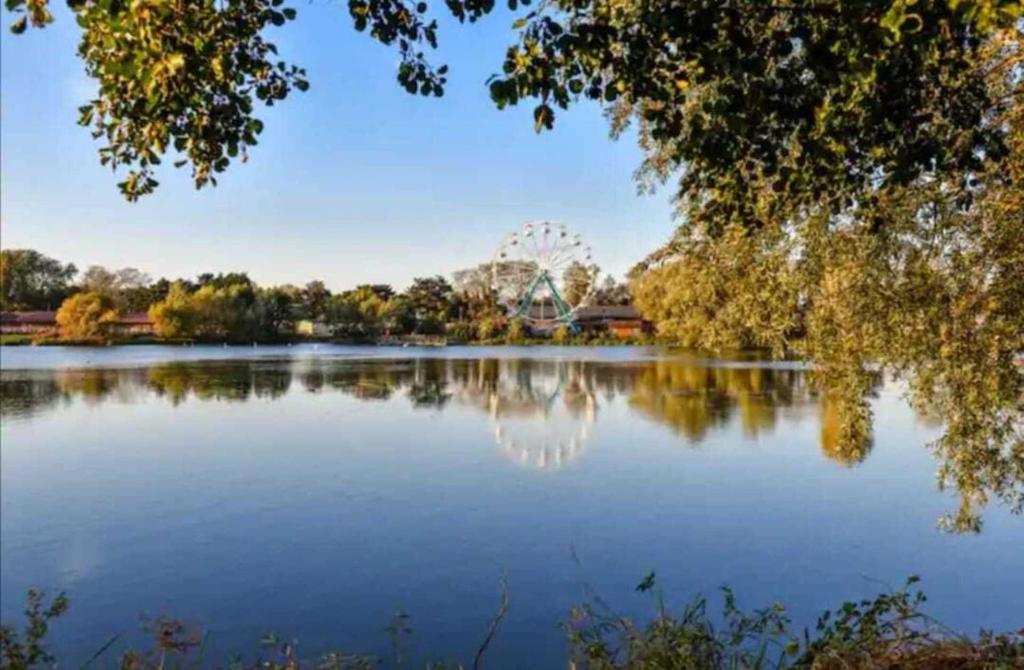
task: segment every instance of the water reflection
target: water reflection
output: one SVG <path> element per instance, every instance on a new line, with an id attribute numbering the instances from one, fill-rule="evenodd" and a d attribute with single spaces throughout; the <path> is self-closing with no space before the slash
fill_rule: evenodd
<path id="1" fill-rule="evenodd" d="M 709 433 L 737 418 L 748 437 L 773 431 L 781 417 L 822 414 L 822 453 L 843 463 L 856 462 L 867 454 L 840 454 L 834 447 L 835 409 L 824 399 L 818 399 L 803 370 L 768 367 L 717 367 L 682 361 L 664 360 L 621 363 L 519 359 L 463 359 L 417 359 L 381 361 L 346 361 L 326 359 L 163 363 L 146 368 L 4 371 L 2 379 L 2 411 L 4 420 L 25 420 L 76 400 L 91 404 L 137 402 L 150 395 L 176 406 L 185 402 L 244 402 L 255 398 L 275 400 L 288 394 L 336 392 L 367 402 L 406 399 L 414 408 L 442 411 L 452 405 L 475 409 L 490 416 L 496 445 L 515 461 L 545 469 L 556 468 L 582 455 L 602 405 L 622 395 L 634 413 L 664 425 L 694 446 L 702 442 Z"/>
<path id="2" fill-rule="evenodd" d="M 800 367 L 751 362 L 703 362 L 681 359 L 630 360 L 621 362 L 516 358 L 462 359 L 417 357 L 395 360 L 316 358 L 268 358 L 228 361 L 171 362 L 143 367 L 107 369 L 5 370 L 0 375 L 2 421 L 29 421 L 43 413 L 76 402 L 94 406 L 109 403 L 129 404 L 154 399 L 176 406 L 188 402 L 245 402 L 256 399 L 273 401 L 292 394 L 339 393 L 362 402 L 406 403 L 415 410 L 443 412 L 459 407 L 487 415 L 496 450 L 517 464 L 541 470 L 556 470 L 576 462 L 588 451 L 602 411 L 617 401 L 633 415 L 666 427 L 687 446 L 699 446 L 717 431 L 736 426 L 751 440 L 772 434 L 782 422 L 817 421 L 820 452 L 831 461 L 852 468 L 869 457 L 873 442 L 871 412 L 865 399 L 834 398 L 818 393 L 809 373 Z M 1020 488 L 1021 481 L 983 463 L 961 458 L 960 452 L 936 450 L 939 467 L 954 471 L 961 500 L 983 502 L 989 493 L 1002 496 Z M 878 389 L 882 380 L 873 378 L 866 387 Z M 921 417 L 934 426 L 936 417 Z"/>

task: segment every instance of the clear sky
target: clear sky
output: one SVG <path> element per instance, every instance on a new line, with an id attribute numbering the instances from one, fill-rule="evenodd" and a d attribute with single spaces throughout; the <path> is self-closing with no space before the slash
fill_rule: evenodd
<path id="1" fill-rule="evenodd" d="M 194 191 L 187 167 L 176 171 L 168 160 L 160 167 L 158 192 L 132 205 L 122 200 L 111 172 L 97 163 L 96 145 L 87 130 L 76 125 L 77 109 L 95 90 L 75 55 L 78 30 L 59 1 L 56 24 L 15 37 L 7 29 L 11 14 L 4 12 L 0 74 L 2 81 L 0 228 L 3 248 L 30 247 L 77 265 L 135 266 L 157 277 L 193 276 L 203 271 L 247 271 L 260 284 L 301 283 L 320 277 L 334 290 L 365 282 L 388 282 L 401 289 L 415 276 L 444 273 L 490 259 L 502 235 L 527 221 L 544 218 L 564 222 L 582 234 L 593 247 L 596 262 L 617 275 L 667 239 L 674 227 L 669 187 L 652 196 L 638 196 L 632 176 L 642 157 L 631 136 L 612 142 L 599 108 L 587 103 L 559 117 L 554 132 L 534 134 L 531 104 L 499 112 L 488 99 L 485 79 L 500 68 L 505 47 L 513 41 L 508 12 L 499 12 L 476 25 L 442 22 L 438 59 L 451 64 L 447 94 L 441 99 L 407 95 L 395 82 L 397 53 L 352 30 L 344 2 L 294 3 L 299 19 L 269 33 L 284 58 L 307 68 L 312 87 L 273 108 L 258 110 L 267 126 L 247 165 L 235 162 L 216 187 Z"/>

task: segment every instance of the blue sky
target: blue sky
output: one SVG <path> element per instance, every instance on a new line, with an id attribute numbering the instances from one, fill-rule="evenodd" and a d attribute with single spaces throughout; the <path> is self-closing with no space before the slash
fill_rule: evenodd
<path id="1" fill-rule="evenodd" d="M 94 140 L 76 123 L 77 109 L 95 90 L 76 57 L 77 29 L 66 10 L 60 9 L 55 25 L 17 37 L 5 29 L 11 15 L 4 12 L 0 75 L 2 82 L 0 225 L 3 248 L 30 247 L 78 265 L 134 266 L 157 276 L 192 276 L 204 271 L 246 270 L 260 283 L 300 283 L 319 277 L 335 290 L 362 282 L 387 282 L 403 288 L 414 276 L 441 273 L 489 260 L 502 235 L 527 221 L 544 218 L 564 222 L 583 234 L 593 247 L 597 263 L 617 275 L 667 239 L 674 227 L 669 187 L 652 196 L 638 196 L 632 176 L 642 157 L 631 136 L 612 142 L 599 108 L 588 103 L 560 116 L 554 132 L 534 134 L 531 105 L 498 112 L 489 101 L 484 81 L 500 68 L 505 46 L 513 41 L 510 13 L 501 11 L 474 26 L 442 22 L 438 60 L 450 63 L 449 87 L 442 99 L 409 96 L 394 81 L 397 54 L 352 29 L 344 3 L 297 3 L 298 20 L 269 34 L 285 58 L 307 68 L 312 86 L 275 107 L 259 110 L 267 128 L 247 164 L 235 163 L 214 189 L 193 190 L 187 168 L 176 170 L 165 160 L 157 193 L 134 204 L 123 202 L 116 188 L 117 177 L 98 164 Z"/>

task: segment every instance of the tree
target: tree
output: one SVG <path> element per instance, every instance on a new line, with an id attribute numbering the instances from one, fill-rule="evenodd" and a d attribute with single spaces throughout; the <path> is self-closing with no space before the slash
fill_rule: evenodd
<path id="1" fill-rule="evenodd" d="M 418 322 L 429 322 L 444 325 L 452 315 L 454 300 L 454 289 L 443 276 L 439 276 L 424 278 L 415 278 L 412 285 L 406 290 L 404 294 L 416 317 Z"/>
<path id="2" fill-rule="evenodd" d="M 1024 212 L 1024 103 L 1021 99 L 996 120 L 1012 138 L 1005 156 L 993 157 L 972 178 L 970 205 L 964 205 L 958 186 L 967 176 L 936 174 L 908 186 L 879 188 L 870 200 L 840 219 L 825 209 L 813 210 L 785 226 L 750 233 L 735 224 L 718 237 L 694 232 L 676 237 L 673 252 L 640 276 L 635 287 L 638 307 L 658 324 L 660 332 L 686 344 L 715 348 L 753 343 L 779 351 L 794 350 L 815 361 L 814 376 L 829 397 L 829 433 L 836 453 L 859 454 L 870 446 L 870 408 L 865 399 L 873 386 L 871 370 L 896 374 L 908 383 L 910 401 L 924 412 L 946 418 L 945 433 L 930 446 L 939 458 L 940 484 L 960 493 L 960 507 L 942 521 L 946 527 L 959 531 L 980 529 L 980 508 L 993 496 L 1019 512 L 1024 508 L 1024 372 L 1015 360 L 1024 347 L 1024 238 L 1019 231 Z"/>
<path id="3" fill-rule="evenodd" d="M 235 284 L 219 286 L 210 282 L 191 295 L 191 303 L 197 315 L 198 334 L 202 337 L 209 339 L 235 341 L 250 341 L 260 338 L 254 307 L 256 302 L 256 294 L 252 284 Z"/>
<path id="4" fill-rule="evenodd" d="M 154 295 L 150 292 L 149 287 L 152 281 L 148 275 L 135 268 L 127 267 L 114 271 L 98 265 L 92 265 L 84 272 L 79 284 L 83 291 L 107 294 L 115 300 L 120 311 L 128 312 L 135 311 L 145 311 L 154 301 Z"/>
<path id="5" fill-rule="evenodd" d="M 301 294 L 302 306 L 306 314 L 311 319 L 318 320 L 324 317 L 328 301 L 332 295 L 321 280 L 314 280 L 307 283 L 303 289 Z"/>
<path id="6" fill-rule="evenodd" d="M 254 290 L 256 285 L 245 272 L 231 272 L 227 273 L 205 273 L 198 275 L 195 289 L 211 286 L 216 289 L 234 286 L 244 286 Z"/>
<path id="7" fill-rule="evenodd" d="M 386 331 L 392 335 L 401 335 L 410 333 L 417 328 L 416 313 L 405 296 L 397 295 L 387 301 L 380 312 L 381 320 Z"/>
<path id="8" fill-rule="evenodd" d="M 632 296 L 629 285 L 625 283 L 618 282 L 610 275 L 606 275 L 604 281 L 597 287 L 594 297 L 594 303 L 601 305 L 628 305 L 632 303 Z"/>
<path id="9" fill-rule="evenodd" d="M 600 271 L 597 265 L 587 266 L 578 261 L 573 261 L 565 270 L 563 276 L 563 283 L 565 295 L 561 296 L 569 305 L 574 306 L 581 304 L 584 300 L 590 296 L 595 286 Z"/>
<path id="10" fill-rule="evenodd" d="M 354 289 L 332 296 L 328 302 L 327 319 L 335 333 L 341 336 L 362 339 L 375 337 L 387 327 L 386 318 L 391 297 L 382 299 L 382 295 L 394 294 L 389 287 L 378 285 L 362 285 Z"/>
<path id="11" fill-rule="evenodd" d="M 386 302 L 396 295 L 395 291 L 389 284 L 379 284 L 365 285 L 357 286 L 357 290 L 366 292 L 367 291 L 377 296 L 382 301 Z"/>
<path id="12" fill-rule="evenodd" d="M 497 301 L 497 295 L 493 285 L 493 266 L 489 262 L 472 267 L 457 271 L 453 275 L 455 296 L 453 300 L 457 309 L 461 311 L 461 316 L 475 324 L 478 331 L 482 323 L 486 320 L 495 320 L 501 316 L 502 310 Z"/>
<path id="13" fill-rule="evenodd" d="M 790 248 L 782 238 L 769 242 L 764 238 L 750 236 L 738 225 L 727 230 L 721 239 L 694 240 L 674 261 L 647 272 L 636 281 L 633 289 L 635 304 L 644 315 L 655 323 L 661 335 L 684 346 L 719 351 L 756 347 L 769 349 L 780 355 L 785 352 L 790 336 L 797 332 L 799 296 L 797 276 L 789 264 Z"/>
<path id="14" fill-rule="evenodd" d="M 502 71 L 489 82 L 490 97 L 499 108 L 535 99 L 534 119 L 537 130 L 553 127 L 556 107 L 565 109 L 582 98 L 599 102 L 611 111 L 615 130 L 636 118 L 656 176 L 686 164 L 683 192 L 721 193 L 726 196 L 692 204 L 709 212 L 750 217 L 754 204 L 737 197 L 759 182 L 808 198 L 870 183 L 880 165 L 888 177 L 905 184 L 934 165 L 967 169 L 1001 148 L 1000 132 L 983 124 L 995 103 L 977 83 L 970 65 L 990 35 L 1013 28 L 1022 13 L 1020 0 L 949 0 L 775 3 L 753 0 L 706 2 L 555 0 L 516 19 L 520 42 L 507 49 Z M 169 147 L 183 154 L 177 165 L 190 165 L 197 188 L 216 183 L 216 176 L 255 145 L 264 125 L 254 114 L 254 102 L 273 103 L 309 86 L 303 69 L 283 61 L 262 33 L 296 18 L 296 11 L 267 0 L 246 0 L 233 3 L 144 4 L 69 1 L 82 32 L 78 51 L 88 74 L 98 82 L 98 98 L 82 106 L 79 122 L 108 141 L 99 151 L 102 163 L 131 168 L 120 189 L 131 201 L 156 188 L 155 167 Z M 441 96 L 447 81 L 448 66 L 434 66 L 423 54 L 438 45 L 438 25 L 426 3 L 403 0 L 352 0 L 348 8 L 356 29 L 399 49 L 398 83 L 410 93 Z M 11 0 L 6 5 L 19 15 L 11 28 L 17 33 L 52 21 L 48 0 Z M 451 0 L 445 7 L 458 21 L 474 21 L 494 10 L 494 2 Z"/>
<path id="15" fill-rule="evenodd" d="M 217 287 L 214 283 L 208 283 L 193 292 L 182 282 L 175 282 L 164 300 L 152 306 L 149 312 L 159 336 L 173 338 L 194 338 L 207 340 L 244 342 L 278 337 L 280 330 L 293 318 L 290 311 L 291 297 L 286 291 L 268 290 L 257 294 L 253 284 L 236 284 Z"/>
<path id="16" fill-rule="evenodd" d="M 114 300 L 107 294 L 91 292 L 84 292 L 73 295 L 64 302 L 55 316 L 61 337 L 72 339 L 90 339 L 108 337 L 118 321 L 118 315 Z"/>
<path id="17" fill-rule="evenodd" d="M 115 273 L 100 265 L 90 265 L 83 274 L 80 283 L 81 289 L 86 292 L 103 293 L 113 296 L 117 289 L 117 278 Z"/>
<path id="18" fill-rule="evenodd" d="M 181 282 L 176 282 L 170 286 L 166 297 L 149 308 L 149 316 L 153 320 L 156 333 L 162 337 L 175 339 L 194 337 L 197 333 L 199 316 L 191 302 L 191 293 L 186 285 Z"/>
<path id="19" fill-rule="evenodd" d="M 73 264 L 64 264 L 31 249 L 7 249 L 0 252 L 0 310 L 48 310 L 60 304 L 72 290 L 70 284 L 78 270 Z"/>
<path id="20" fill-rule="evenodd" d="M 472 267 L 456 271 L 452 275 L 455 290 L 465 296 L 474 298 L 487 296 L 492 291 L 492 283 L 493 267 L 491 263 L 483 263 Z"/>
<path id="21" fill-rule="evenodd" d="M 291 291 L 284 287 L 274 287 L 259 290 L 257 294 L 256 311 L 257 330 L 261 337 L 273 340 L 292 333 L 294 328 L 296 309 L 296 296 L 297 292 Z"/>

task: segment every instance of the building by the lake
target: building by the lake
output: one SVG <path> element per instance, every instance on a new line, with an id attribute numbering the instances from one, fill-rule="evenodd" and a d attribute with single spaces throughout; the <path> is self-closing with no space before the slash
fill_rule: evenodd
<path id="1" fill-rule="evenodd" d="M 44 335 L 53 334 L 57 332 L 56 311 L 22 311 L 20 312 L 0 312 L 0 333 L 9 334 Z M 116 332 L 123 335 L 152 335 L 155 331 L 153 321 L 146 312 L 131 312 L 120 315 L 114 327 Z"/>

